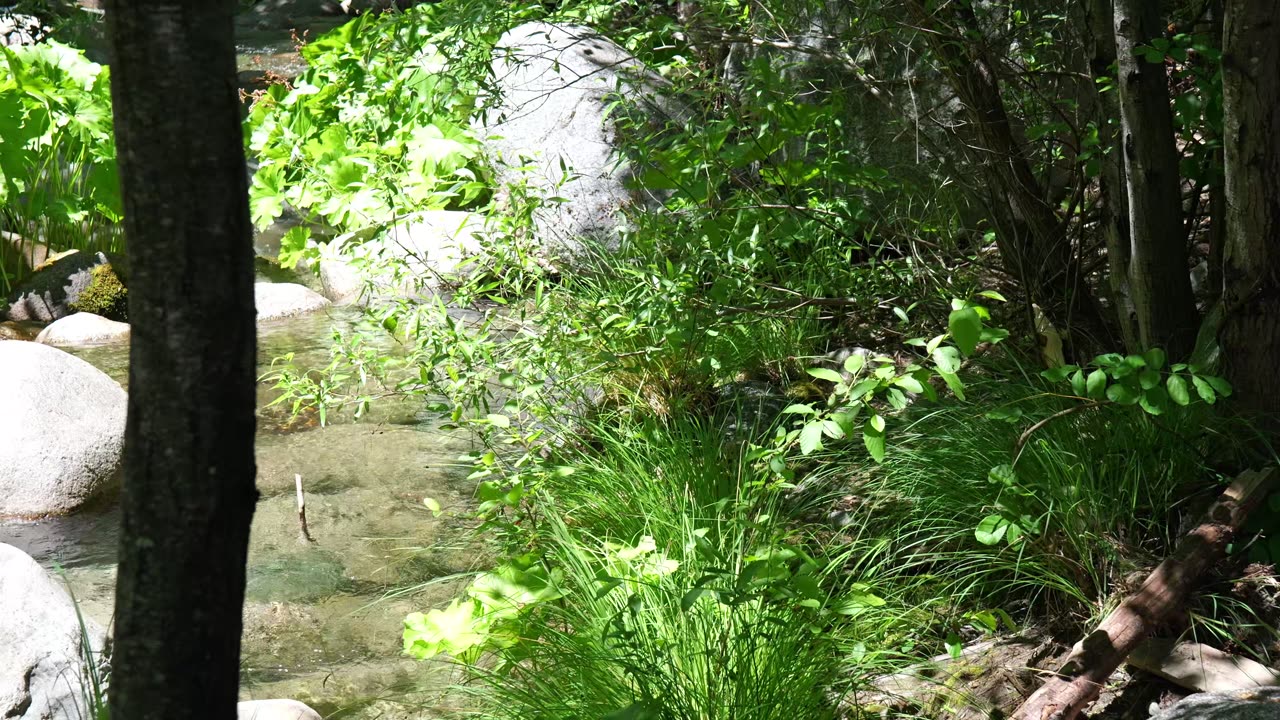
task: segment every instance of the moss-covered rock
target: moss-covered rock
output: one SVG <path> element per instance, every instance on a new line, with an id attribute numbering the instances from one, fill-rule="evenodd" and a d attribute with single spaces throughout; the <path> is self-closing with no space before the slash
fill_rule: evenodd
<path id="1" fill-rule="evenodd" d="M 112 320 L 126 321 L 128 314 L 127 289 L 111 264 L 102 264 L 90 269 L 91 277 L 89 283 L 73 302 L 68 302 L 68 307 L 71 311 L 95 314 Z"/>
<path id="2" fill-rule="evenodd" d="M 124 257 L 98 252 L 76 252 L 58 256 L 24 281 L 7 299 L 6 303 L 0 307 L 0 314 L 11 320 L 23 321 L 27 320 L 49 323 L 78 311 L 92 312 L 114 320 L 127 321 L 127 306 L 123 299 L 127 285 Z M 92 306 L 81 306 L 83 294 L 89 293 L 83 302 Z"/>

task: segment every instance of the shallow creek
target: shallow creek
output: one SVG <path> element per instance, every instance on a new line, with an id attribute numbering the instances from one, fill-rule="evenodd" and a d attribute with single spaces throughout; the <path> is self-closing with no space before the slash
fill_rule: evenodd
<path id="1" fill-rule="evenodd" d="M 260 382 L 257 451 L 259 500 L 251 532 L 241 670 L 243 698 L 289 697 L 303 700 L 328 717 L 373 718 L 433 717 L 443 701 L 440 693 L 453 679 L 446 665 L 411 661 L 400 655 L 400 626 L 405 613 L 442 604 L 459 591 L 460 575 L 484 562 L 468 536 L 465 515 L 473 490 L 456 458 L 468 447 L 463 436 L 435 431 L 420 401 L 383 401 L 360 423 L 339 415 L 322 428 L 308 418 L 291 419 L 287 407 L 266 407 L 275 396 L 269 382 Z M 119 507 L 110 500 L 97 508 L 59 519 L 0 526 L 0 541 L 16 545 L 50 569 L 60 567 L 87 616 L 109 626 L 112 614 Z M 318 368 L 327 365 L 332 327 L 353 327 L 355 311 L 337 310 L 260 325 L 259 368 L 265 373 L 273 359 L 292 351 L 299 366 Z M 127 345 L 82 349 L 76 353 L 127 386 Z M 312 545 L 300 540 L 293 475 L 303 476 Z M 437 519 L 422 505 L 424 496 L 437 499 L 447 512 Z"/>

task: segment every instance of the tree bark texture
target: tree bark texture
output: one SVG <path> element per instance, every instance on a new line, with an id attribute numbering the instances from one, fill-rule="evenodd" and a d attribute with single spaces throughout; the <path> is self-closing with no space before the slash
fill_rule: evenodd
<path id="1" fill-rule="evenodd" d="M 1272 0 L 1228 0 L 1225 11 L 1223 72 L 1225 129 L 1224 155 L 1227 208 L 1223 275 L 1226 316 L 1219 336 L 1229 380 L 1235 385 L 1237 402 L 1246 410 L 1280 413 L 1280 393 L 1276 391 L 1277 351 L 1280 347 L 1280 41 L 1280 4 Z"/>
<path id="2" fill-rule="evenodd" d="M 1131 652 L 1184 603 L 1187 595 L 1206 570 L 1224 557 L 1227 545 L 1242 526 L 1249 513 L 1266 497 L 1274 470 L 1270 468 L 1262 472 L 1248 471 L 1239 476 L 1210 509 L 1200 524 L 1180 540 L 1174 550 L 1147 578 L 1137 593 L 1127 599 L 1092 632 L 1075 645 L 1056 675 L 1029 697 L 1012 716 L 1012 720 L 1074 720 L 1095 699 L 1111 675 Z"/>
<path id="3" fill-rule="evenodd" d="M 106 11 L 111 52 L 112 91 L 128 250 L 131 333 L 130 379 L 110 710 L 113 720 L 229 719 L 235 717 L 248 533 L 256 499 L 254 454 L 256 337 L 250 223 L 233 39 L 234 0 L 107 0 Z"/>
<path id="4" fill-rule="evenodd" d="M 1160 4 L 1146 0 L 1114 0 L 1114 24 L 1123 152 L 1125 161 L 1130 246 L 1127 275 L 1142 347 L 1163 347 L 1172 357 L 1183 358 L 1192 350 L 1199 319 L 1192 294 L 1181 214 L 1180 176 L 1168 92 L 1168 82 L 1163 62 L 1148 62 L 1139 50 L 1160 36 Z"/>
<path id="5" fill-rule="evenodd" d="M 1113 309 L 1127 351 L 1131 353 L 1143 352 L 1128 275 L 1130 262 L 1129 210 L 1124 158 L 1117 131 L 1120 115 L 1116 92 L 1100 92 L 1095 89 L 1094 116 L 1099 131 L 1100 163 L 1100 178 L 1099 189 L 1101 200 L 1099 226 L 1105 240 L 1108 264 L 1108 281 Z M 1112 0 L 1089 0 L 1081 6 L 1085 28 L 1084 41 L 1088 45 L 1089 71 L 1096 84 L 1104 81 L 1115 82 L 1116 49 Z"/>

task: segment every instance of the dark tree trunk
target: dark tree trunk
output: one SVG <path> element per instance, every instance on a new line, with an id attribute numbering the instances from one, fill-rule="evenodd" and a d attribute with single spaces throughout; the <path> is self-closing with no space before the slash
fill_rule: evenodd
<path id="1" fill-rule="evenodd" d="M 1236 387 L 1237 402 L 1248 410 L 1280 413 L 1280 395 L 1276 388 L 1276 351 L 1280 346 L 1280 42 L 1280 4 L 1272 0 L 1227 0 L 1225 9 L 1223 70 L 1225 130 L 1226 245 L 1224 255 L 1224 300 L 1226 313 L 1219 337 L 1229 378 Z"/>
<path id="2" fill-rule="evenodd" d="M 112 678 L 109 700 L 113 720 L 231 719 L 235 717 L 248 533 L 256 499 L 254 458 L 255 330 L 251 237 L 232 31 L 236 0 L 108 0 L 106 10 L 112 54 L 112 89 L 130 268 L 130 318 L 133 324 Z"/>
<path id="3" fill-rule="evenodd" d="M 1146 0 L 1118 0 L 1114 2 L 1117 73 L 1122 125 L 1121 141 L 1125 160 L 1130 245 L 1127 274 L 1142 347 L 1163 347 L 1175 358 L 1185 357 L 1192 349 L 1199 321 L 1191 289 L 1181 216 L 1180 178 L 1164 62 L 1148 62 L 1138 49 L 1160 36 L 1160 4 Z"/>

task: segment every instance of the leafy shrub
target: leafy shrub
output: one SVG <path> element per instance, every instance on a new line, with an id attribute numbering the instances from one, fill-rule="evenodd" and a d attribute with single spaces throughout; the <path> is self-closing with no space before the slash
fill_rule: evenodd
<path id="1" fill-rule="evenodd" d="M 25 239 L 15 248 L 0 242 L 0 289 L 5 289 L 24 271 L 19 259 L 26 249 L 20 245 L 38 239 L 55 249 L 119 250 L 119 235 L 112 227 L 122 216 L 112 125 L 108 68 L 87 60 L 82 52 L 52 40 L 34 45 L 3 49 L 5 63 L 0 64 L 0 165 L 0 202 L 3 206 L 3 227 Z"/>

